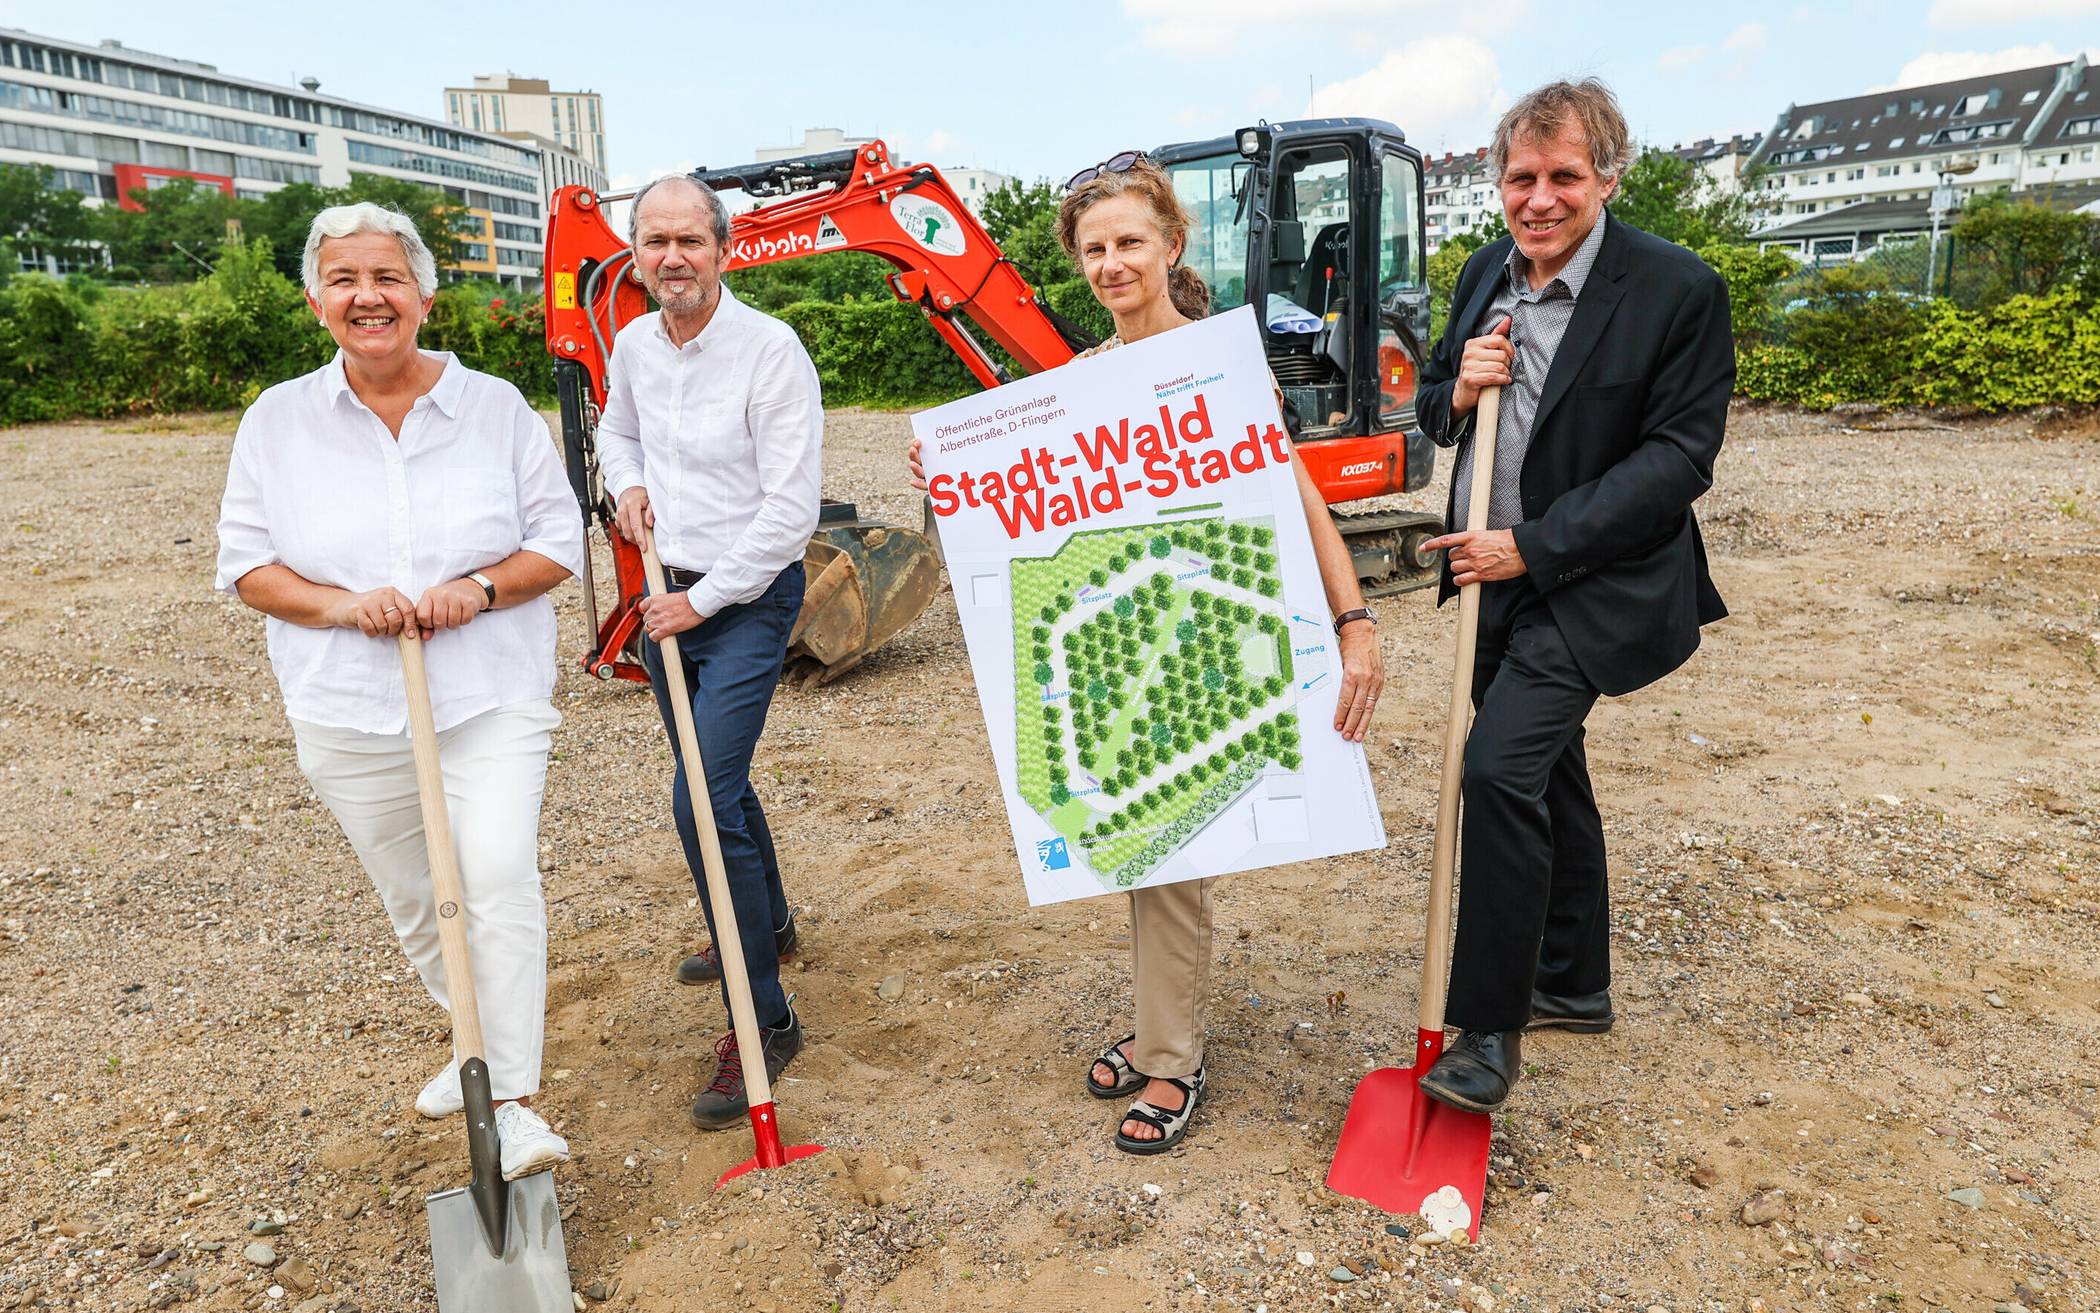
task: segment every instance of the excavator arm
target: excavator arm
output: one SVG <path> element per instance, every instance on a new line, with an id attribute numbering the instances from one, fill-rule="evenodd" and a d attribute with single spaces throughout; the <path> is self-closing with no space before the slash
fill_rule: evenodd
<path id="1" fill-rule="evenodd" d="M 1012 371 L 980 340 L 979 331 L 1029 374 L 1057 366 L 1093 341 L 1084 331 L 1059 318 L 932 165 L 894 166 L 882 141 L 849 150 L 731 168 L 695 170 L 690 177 L 717 190 L 737 189 L 760 199 L 784 198 L 733 218 L 727 272 L 830 251 L 855 251 L 878 256 L 896 269 L 886 280 L 896 298 L 915 306 L 984 387 L 1011 381 Z M 547 343 L 556 363 L 566 469 L 587 523 L 600 522 L 613 549 L 618 601 L 601 622 L 593 575 L 587 566 L 583 583 L 595 642 L 582 665 L 601 678 L 647 679 L 637 658 L 642 574 L 638 551 L 616 532 L 597 468 L 593 429 L 603 404 L 612 343 L 622 325 L 649 309 L 624 235 L 613 231 L 602 198 L 585 187 L 559 188 L 550 201 L 546 263 Z M 924 539 L 912 531 L 862 523 L 850 504 L 826 502 L 807 560 L 811 582 L 789 659 L 823 680 L 837 675 L 916 617 L 938 587 L 938 565 Z"/>

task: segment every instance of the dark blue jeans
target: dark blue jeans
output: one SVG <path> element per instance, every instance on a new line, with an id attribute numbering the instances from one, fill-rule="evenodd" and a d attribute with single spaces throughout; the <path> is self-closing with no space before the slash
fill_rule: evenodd
<path id="1" fill-rule="evenodd" d="M 787 1023 L 788 1007 L 780 982 L 774 930 L 786 923 L 789 913 L 772 837 L 748 773 L 782 667 L 788 639 L 804 597 L 804 567 L 797 561 L 783 570 L 765 592 L 751 602 L 730 606 L 677 637 L 701 755 L 758 1023 L 769 1028 Z M 644 640 L 644 655 L 662 720 L 671 738 L 674 757 L 673 814 L 711 935 L 720 943 L 706 878 L 658 644 Z"/>

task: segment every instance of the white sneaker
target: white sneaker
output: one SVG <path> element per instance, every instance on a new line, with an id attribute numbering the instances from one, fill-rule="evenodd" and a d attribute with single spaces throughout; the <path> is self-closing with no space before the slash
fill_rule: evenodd
<path id="1" fill-rule="evenodd" d="M 504 1180 L 512 1180 L 550 1169 L 555 1165 L 569 1160 L 568 1146 L 564 1139 L 552 1131 L 547 1122 L 526 1105 L 508 1101 L 496 1109 L 496 1121 Z"/>
<path id="2" fill-rule="evenodd" d="M 463 1111 L 463 1102 L 458 1061 L 456 1057 L 426 1084 L 415 1100 L 415 1109 L 425 1118 L 440 1119 Z"/>

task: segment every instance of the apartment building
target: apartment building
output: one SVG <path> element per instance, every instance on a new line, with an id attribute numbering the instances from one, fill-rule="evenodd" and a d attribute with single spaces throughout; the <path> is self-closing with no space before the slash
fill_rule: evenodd
<path id="1" fill-rule="evenodd" d="M 444 88 L 445 118 L 453 127 L 523 139 L 533 136 L 574 153 L 595 172 L 595 180 L 577 179 L 599 191 L 610 171 L 606 147 L 604 110 L 601 95 L 590 91 L 555 91 L 548 80 L 505 75 L 475 75 L 470 86 Z"/>
<path id="2" fill-rule="evenodd" d="M 465 259 L 445 274 L 487 276 L 521 287 L 536 285 L 542 269 L 543 151 L 531 145 L 321 94 L 316 80 L 289 87 L 222 73 L 212 65 L 135 50 L 113 40 L 90 46 L 0 27 L 0 163 L 49 165 L 56 184 L 82 193 L 96 203 L 127 205 L 133 192 L 186 177 L 233 195 L 258 196 L 296 182 L 340 187 L 360 173 L 405 179 L 445 191 L 478 220 L 481 232 L 466 243 Z"/>
<path id="3" fill-rule="evenodd" d="M 1756 159 L 1766 169 L 1759 186 L 1785 197 L 1777 219 L 1789 221 L 1867 201 L 1923 202 L 1943 180 L 1954 189 L 1957 203 L 1976 192 L 2033 189 L 2100 181 L 2100 83 L 2083 55 L 2063 63 L 1787 107 L 1758 144 Z M 1970 172 L 1948 173 L 1949 166 L 1974 163 Z"/>
<path id="4" fill-rule="evenodd" d="M 1472 151 L 1424 158 L 1424 198 L 1425 248 L 1432 255 L 1451 238 L 1478 231 L 1489 224 L 1491 217 L 1501 212 L 1500 194 L 1488 161 L 1488 148 L 1484 146 Z"/>

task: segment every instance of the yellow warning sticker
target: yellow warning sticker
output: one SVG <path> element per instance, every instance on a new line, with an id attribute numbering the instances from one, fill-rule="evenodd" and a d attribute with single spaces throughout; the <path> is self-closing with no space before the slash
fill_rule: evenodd
<path id="1" fill-rule="evenodd" d="M 572 272 L 555 272 L 554 277 L 554 303 L 556 309 L 571 310 L 576 309 L 576 275 Z"/>

